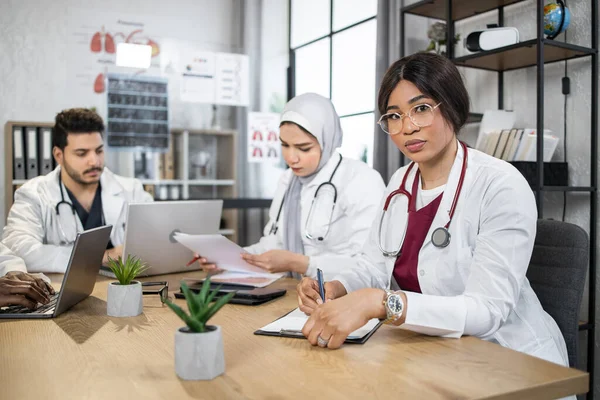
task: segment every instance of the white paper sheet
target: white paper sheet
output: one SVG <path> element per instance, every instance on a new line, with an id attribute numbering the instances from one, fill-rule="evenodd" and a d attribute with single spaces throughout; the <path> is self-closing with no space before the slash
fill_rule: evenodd
<path id="1" fill-rule="evenodd" d="M 241 258 L 241 254 L 245 253 L 244 249 L 224 236 L 219 234 L 205 235 L 190 235 L 182 233 L 176 233 L 173 238 L 189 249 L 205 258 L 210 262 L 215 263 L 219 269 L 231 272 L 243 273 L 252 276 L 259 277 L 280 278 L 286 273 L 272 274 L 258 267 L 251 265 Z"/>
<path id="2" fill-rule="evenodd" d="M 263 331 L 278 333 L 282 331 L 295 332 L 300 332 L 309 318 L 305 313 L 298 308 L 297 308 L 285 316 L 259 329 Z M 360 339 L 367 335 L 376 327 L 379 322 L 379 319 L 375 318 L 370 320 L 362 327 L 349 334 L 348 339 Z"/>

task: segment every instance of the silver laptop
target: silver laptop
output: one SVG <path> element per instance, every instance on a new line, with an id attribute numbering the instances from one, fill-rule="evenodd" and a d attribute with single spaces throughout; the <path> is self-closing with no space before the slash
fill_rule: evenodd
<path id="1" fill-rule="evenodd" d="M 60 291 L 53 295 L 49 303 L 45 305 L 41 305 L 33 311 L 21 306 L 0 307 L 0 319 L 51 318 L 58 316 L 86 298 L 92 293 L 112 229 L 110 225 L 84 231 L 77 235 L 63 280 Z"/>
<path id="2" fill-rule="evenodd" d="M 123 254 L 124 260 L 129 255 L 138 257 L 151 267 L 142 275 L 147 276 L 194 270 L 200 269 L 197 262 L 187 267 L 185 266 L 193 257 L 192 251 L 175 241 L 173 235 L 178 232 L 189 234 L 216 234 L 219 230 L 223 204 L 223 200 L 192 200 L 188 201 L 167 201 L 144 203 L 131 203 L 128 207 L 128 213 Z M 111 272 L 102 266 L 101 274 L 111 276 Z"/>

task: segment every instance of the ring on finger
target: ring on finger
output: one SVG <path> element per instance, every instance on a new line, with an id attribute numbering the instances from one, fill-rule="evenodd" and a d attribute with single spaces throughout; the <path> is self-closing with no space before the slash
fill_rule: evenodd
<path id="1" fill-rule="evenodd" d="M 319 335 L 317 339 L 317 342 L 320 347 L 327 347 L 329 340 L 330 339 L 324 339 Z"/>

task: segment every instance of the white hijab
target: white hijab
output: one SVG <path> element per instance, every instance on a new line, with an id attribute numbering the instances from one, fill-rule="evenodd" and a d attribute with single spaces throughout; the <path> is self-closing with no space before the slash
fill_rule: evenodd
<path id="1" fill-rule="evenodd" d="M 295 253 L 304 254 L 304 249 L 302 239 L 301 212 L 300 201 L 302 185 L 309 183 L 327 163 L 337 148 L 341 146 L 343 134 L 339 117 L 332 102 L 328 99 L 315 93 L 307 93 L 295 97 L 287 103 L 282 113 L 280 123 L 291 122 L 302 127 L 316 138 L 321 148 L 321 156 L 317 170 L 308 176 L 300 177 L 294 175 L 286 191 L 284 199 L 284 231 L 283 240 L 285 249 Z"/>

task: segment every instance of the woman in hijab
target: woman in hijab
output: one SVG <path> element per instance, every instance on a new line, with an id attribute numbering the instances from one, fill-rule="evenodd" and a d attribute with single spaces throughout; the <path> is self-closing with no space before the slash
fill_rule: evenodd
<path id="1" fill-rule="evenodd" d="M 270 210 L 270 219 L 259 242 L 244 249 L 249 253 L 241 256 L 249 263 L 271 272 L 289 272 L 296 278 L 303 276 L 316 277 L 318 268 L 322 270 L 325 278 L 334 276 L 343 269 L 351 257 L 359 253 L 367 237 L 373 220 L 377 212 L 385 186 L 380 174 L 363 162 L 343 157 L 335 150 L 342 145 L 342 132 L 339 116 L 330 100 L 315 93 L 307 93 L 297 96 L 288 102 L 281 116 L 280 137 L 283 158 L 289 167 L 281 176 Z M 205 269 L 217 268 L 201 259 Z"/>

